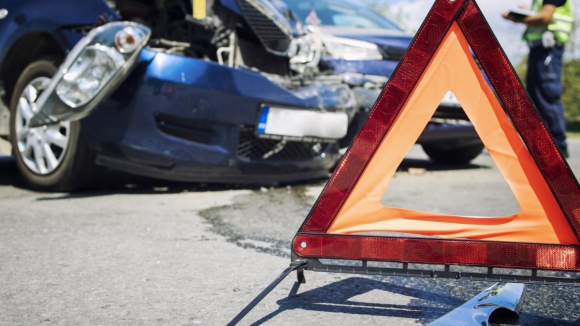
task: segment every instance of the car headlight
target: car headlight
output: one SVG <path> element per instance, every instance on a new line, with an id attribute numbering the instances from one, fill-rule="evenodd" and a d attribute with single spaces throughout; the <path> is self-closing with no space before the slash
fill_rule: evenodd
<path id="1" fill-rule="evenodd" d="M 137 64 L 142 49 L 146 44 L 151 34 L 151 30 L 146 26 L 132 22 L 112 22 L 96 28 L 78 42 L 68 55 L 49 84 L 36 102 L 36 112 L 29 122 L 30 128 L 56 123 L 66 120 L 78 120 L 87 116 L 124 81 Z"/>
<path id="2" fill-rule="evenodd" d="M 382 60 L 383 56 L 377 45 L 369 42 L 350 39 L 346 38 L 329 36 L 323 38 L 325 48 L 329 55 L 336 59 L 353 60 Z"/>
<path id="3" fill-rule="evenodd" d="M 291 44 L 291 56 L 290 63 L 307 63 L 313 61 L 320 50 L 317 40 L 315 35 L 311 34 L 307 34 L 300 37 L 295 38 Z"/>
<path id="4" fill-rule="evenodd" d="M 114 75 L 118 68 L 122 67 L 125 61 L 122 55 L 109 47 L 98 45 L 94 45 L 88 47 L 79 55 L 74 63 L 64 75 L 62 80 L 57 84 L 56 91 L 60 99 L 68 105 L 74 108 L 78 107 L 86 103 L 95 96 L 95 95 Z"/>
<path id="5" fill-rule="evenodd" d="M 292 41 L 289 52 L 291 69 L 300 73 L 303 74 L 308 66 L 309 67 L 313 68 L 318 66 L 322 52 L 323 47 L 321 37 L 316 33 L 308 30 L 308 33 L 302 36 L 296 38 Z"/>
<path id="6" fill-rule="evenodd" d="M 84 105 L 90 101 L 113 79 L 115 75 L 121 71 L 126 63 L 134 56 L 134 52 L 142 47 L 143 43 L 147 41 L 149 32 L 141 27 L 142 26 L 128 26 L 121 29 L 112 29 L 110 33 L 115 33 L 113 37 L 101 37 L 95 38 L 81 50 L 72 63 L 64 72 L 62 78 L 56 86 L 56 93 L 63 102 L 73 108 L 77 108 Z"/>
<path id="7" fill-rule="evenodd" d="M 147 37 L 147 31 L 141 28 L 132 26 L 128 26 L 116 33 L 115 38 L 115 45 L 118 50 L 122 53 L 131 53 L 138 49 L 139 47 Z"/>

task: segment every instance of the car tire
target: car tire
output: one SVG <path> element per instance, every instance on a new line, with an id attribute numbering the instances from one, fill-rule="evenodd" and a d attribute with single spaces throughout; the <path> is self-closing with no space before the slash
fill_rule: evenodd
<path id="1" fill-rule="evenodd" d="M 481 142 L 465 144 L 463 143 L 437 143 L 425 143 L 421 145 L 424 151 L 429 157 L 433 161 L 437 163 L 452 164 L 466 164 L 477 157 L 482 152 L 485 147 Z"/>
<path id="2" fill-rule="evenodd" d="M 28 128 L 27 124 L 34 113 L 30 104 L 35 102 L 46 87 L 57 70 L 58 64 L 61 60 L 55 59 L 42 59 L 32 63 L 25 68 L 16 82 L 10 104 L 11 117 L 10 122 L 10 139 L 13 154 L 17 167 L 26 181 L 32 188 L 45 191 L 56 191 L 63 192 L 72 191 L 91 186 L 92 181 L 97 179 L 98 170 L 94 163 L 94 156 L 82 136 L 81 124 L 79 121 L 67 122 L 35 128 Z"/>

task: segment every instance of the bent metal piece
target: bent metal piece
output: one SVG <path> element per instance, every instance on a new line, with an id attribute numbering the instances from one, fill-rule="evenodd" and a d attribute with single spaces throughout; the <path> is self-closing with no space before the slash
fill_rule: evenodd
<path id="1" fill-rule="evenodd" d="M 151 30 L 146 26 L 131 22 L 112 22 L 105 25 L 95 28 L 72 49 L 44 92 L 40 96 L 36 103 L 35 114 L 28 123 L 30 128 L 59 123 L 66 120 L 78 120 L 88 115 L 122 83 L 137 64 L 142 49 L 146 44 L 151 34 Z M 72 90 L 62 86 L 76 83 L 77 89 L 73 91 L 86 96 L 83 100 L 71 101 L 70 96 Z M 106 68 L 109 68 L 109 73 L 105 75 Z M 91 80 L 85 78 L 88 74 Z"/>
<path id="2" fill-rule="evenodd" d="M 501 282 L 494 284 L 490 287 L 462 305 L 431 323 L 427 326 L 474 326 L 489 325 L 489 318 L 493 312 L 501 310 L 509 313 L 507 317 L 517 319 L 523 302 L 524 284 L 505 283 Z"/>

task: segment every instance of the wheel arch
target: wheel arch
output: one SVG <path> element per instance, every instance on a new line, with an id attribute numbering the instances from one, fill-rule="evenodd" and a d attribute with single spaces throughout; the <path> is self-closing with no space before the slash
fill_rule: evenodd
<path id="1" fill-rule="evenodd" d="M 62 45 L 58 42 L 57 38 L 50 33 L 45 31 L 37 31 L 26 34 L 15 42 L 7 53 L 0 67 L 0 78 L 5 90 L 4 99 L 8 101 L 12 98 L 14 87 L 22 71 L 31 63 L 43 57 L 57 56 L 64 57 L 66 52 Z"/>
<path id="2" fill-rule="evenodd" d="M 13 150 L 15 164 L 25 180 L 32 188 L 45 191 L 71 191 L 95 185 L 100 181 L 98 176 L 100 169 L 94 165 L 94 154 L 87 145 L 82 133 L 81 121 L 70 121 L 70 126 L 52 125 L 45 128 L 27 128 L 26 125 L 30 119 L 18 114 L 24 90 L 40 77 L 48 79 L 42 83 L 45 87 L 58 69 L 58 63 L 49 57 L 41 57 L 25 68 L 15 84 L 11 103 L 10 132 L 10 140 Z M 25 96 L 30 110 L 32 104 L 38 97 L 32 98 Z M 35 150 L 29 156 L 25 148 L 36 146 L 39 151 Z M 47 137 L 52 127 L 52 134 L 60 134 L 63 138 Z M 38 169 L 26 162 L 36 162 Z M 50 157 L 51 158 L 52 167 L 47 163 Z M 42 92 L 42 88 L 37 88 L 37 93 Z M 45 168 L 39 168 L 39 163 Z M 21 141 L 25 143 L 21 148 Z M 17 121 L 23 122 L 20 126 Z M 51 157 L 47 152 L 53 153 Z"/>

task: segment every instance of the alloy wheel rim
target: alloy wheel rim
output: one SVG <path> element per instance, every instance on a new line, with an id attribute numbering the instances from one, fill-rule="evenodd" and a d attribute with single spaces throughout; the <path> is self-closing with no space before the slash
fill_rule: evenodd
<path id="1" fill-rule="evenodd" d="M 24 163 L 29 170 L 40 175 L 47 175 L 53 172 L 59 167 L 62 162 L 67 150 L 70 138 L 70 121 L 65 121 L 58 124 L 44 126 L 33 128 L 28 127 L 30 120 L 37 110 L 34 104 L 42 92 L 48 85 L 51 79 L 47 77 L 39 77 L 32 80 L 24 89 L 19 99 L 16 111 L 15 124 L 15 132 L 17 149 Z"/>

